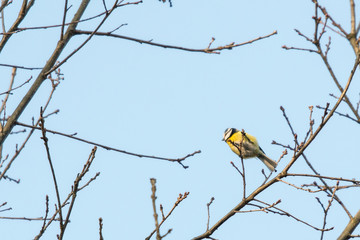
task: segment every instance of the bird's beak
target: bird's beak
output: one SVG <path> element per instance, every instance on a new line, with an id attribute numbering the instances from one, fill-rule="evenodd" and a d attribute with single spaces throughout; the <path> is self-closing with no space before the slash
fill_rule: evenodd
<path id="1" fill-rule="evenodd" d="M 224 137 L 221 141 L 225 141 Z"/>

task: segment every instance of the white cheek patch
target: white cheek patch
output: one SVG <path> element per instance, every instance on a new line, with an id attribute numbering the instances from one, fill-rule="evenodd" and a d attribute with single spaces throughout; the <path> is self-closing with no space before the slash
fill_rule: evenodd
<path id="1" fill-rule="evenodd" d="M 226 141 L 229 137 L 230 139 L 230 135 L 231 136 L 233 131 L 232 130 L 231 128 L 227 128 L 225 131 L 224 135 L 223 136 L 223 140 Z"/>

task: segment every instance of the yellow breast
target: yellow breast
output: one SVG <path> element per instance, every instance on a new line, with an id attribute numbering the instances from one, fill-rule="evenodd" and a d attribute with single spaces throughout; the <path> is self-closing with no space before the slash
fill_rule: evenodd
<path id="1" fill-rule="evenodd" d="M 233 152 L 239 156 L 241 155 L 244 158 L 249 158 L 256 157 L 259 155 L 260 149 L 257 141 L 256 138 L 251 135 L 247 133 L 246 132 L 244 137 L 241 131 L 236 133 L 234 133 L 231 137 L 226 140 L 226 142 L 229 146 Z"/>

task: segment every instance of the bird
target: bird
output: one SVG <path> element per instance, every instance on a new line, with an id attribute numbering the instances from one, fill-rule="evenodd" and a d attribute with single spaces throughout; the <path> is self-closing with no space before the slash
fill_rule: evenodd
<path id="1" fill-rule="evenodd" d="M 226 142 L 234 153 L 244 159 L 257 157 L 259 159 L 264 163 L 271 172 L 275 170 L 277 163 L 268 157 L 261 148 L 258 143 L 255 137 L 247 133 L 243 130 L 242 132 L 235 128 L 227 128 L 224 133 L 222 140 Z"/>

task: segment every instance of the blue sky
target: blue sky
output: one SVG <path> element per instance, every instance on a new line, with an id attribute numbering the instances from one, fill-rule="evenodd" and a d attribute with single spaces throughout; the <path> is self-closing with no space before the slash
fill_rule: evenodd
<path id="1" fill-rule="evenodd" d="M 210 225 L 216 222 L 242 199 L 242 178 L 231 165 L 230 160 L 240 165 L 239 160 L 221 140 L 224 130 L 229 127 L 243 129 L 255 136 L 268 156 L 277 160 L 284 149 L 271 144 L 272 140 L 293 146 L 293 138 L 279 107 L 284 106 L 296 132 L 303 139 L 309 125 L 309 106 L 332 104 L 336 102 L 328 93 L 340 95 L 319 56 L 305 52 L 282 50 L 281 45 L 312 48 L 310 44 L 296 34 L 295 27 L 309 36 L 313 35 L 313 4 L 309 1 L 173 1 L 173 8 L 154 0 L 118 9 L 100 30 L 105 32 L 127 23 L 115 33 L 156 42 L 193 48 L 205 48 L 213 36 L 217 39 L 212 46 L 243 42 L 278 31 L 276 36 L 218 54 L 194 53 L 154 47 L 118 39 L 95 37 L 80 51 L 60 68 L 65 78 L 60 84 L 49 107 L 49 112 L 60 108 L 60 113 L 46 120 L 46 128 L 68 133 L 77 133 L 79 137 L 131 152 L 174 158 L 182 157 L 197 150 L 203 152 L 183 162 L 190 167 L 185 170 L 178 164 L 157 160 L 137 158 L 99 148 L 88 178 L 101 171 L 100 177 L 87 188 L 79 193 L 69 226 L 65 234 L 66 239 L 98 239 L 98 218 L 102 216 L 104 239 L 144 239 L 155 228 L 152 213 L 150 178 L 157 178 L 157 204 L 163 203 L 165 213 L 170 210 L 179 193 L 190 192 L 188 198 L 182 202 L 163 226 L 162 233 L 173 227 L 173 231 L 166 239 L 189 239 L 205 232 L 207 219 L 206 203 L 213 197 Z M 45 194 L 50 196 L 50 210 L 54 210 L 56 197 L 42 140 L 38 131 L 7 174 L 22 181 L 19 185 L 1 180 L 1 202 L 7 201 L 12 210 L 1 216 L 34 217 L 42 216 L 45 210 Z M 307 150 L 306 155 L 320 173 L 327 176 L 358 178 L 359 161 L 357 156 L 359 129 L 356 123 L 335 115 Z M 211 236 L 218 239 L 290 239 L 318 239 L 321 233 L 286 217 L 259 212 L 236 215 Z M 25 31 L 12 37 L 0 56 L 0 63 L 37 67 L 43 66 L 56 45 L 61 29 Z M 75 177 L 87 159 L 93 146 L 49 134 L 49 142 L 62 199 L 66 198 Z M 321 229 L 323 219 L 322 211 L 314 196 L 318 196 L 327 205 L 325 193 L 311 194 L 277 183 L 257 197 L 269 203 L 283 200 L 279 207 Z M 341 83 L 345 83 L 353 65 L 354 55 L 350 46 L 345 40 L 328 30 L 332 37 L 332 47 L 329 54 L 330 61 Z M 63 2 L 38 0 L 20 27 L 61 24 Z M 12 221 L 2 220 L 0 230 L 3 239 L 32 239 L 40 230 L 42 222 Z M 50 82 L 45 82 L 19 120 L 31 124 L 31 118 L 39 115 L 40 106 L 44 105 L 51 88 Z M 326 233 L 326 239 L 335 239 L 349 220 L 339 204 L 333 203 L 328 218 L 328 227 L 336 226 L 333 231 Z M 245 160 L 248 194 L 264 181 L 260 170 L 265 166 L 257 159 Z M 325 6 L 345 29 L 349 29 L 349 3 L 328 0 Z M 354 215 L 359 208 L 358 202 L 359 190 L 339 190 L 339 196 Z M 6 142 L 3 154 L 12 153 L 24 135 L 11 135 Z M 28 88 L 29 84 L 11 96 L 6 113 L 11 113 Z M 103 11 L 102 1 L 92 1 L 83 17 L 89 17 Z M 85 40 L 86 36 L 75 36 L 59 59 L 63 58 Z M 12 69 L 1 67 L 1 93 L 7 89 Z M 355 103 L 359 98 L 359 80 L 356 74 L 348 95 Z M 19 70 L 16 79 L 17 85 L 32 76 L 36 77 L 39 72 Z M 300 158 L 290 172 L 312 173 Z M 55 239 L 59 228 L 56 222 L 46 233 L 42 239 Z M 91 30 L 100 19 L 78 25 L 80 30 Z M 10 18 L 20 3 L 16 1 L 5 12 L 11 26 Z M 320 123 L 323 111 L 314 108 L 315 126 Z M 290 182 L 300 185 L 314 180 L 288 178 Z M 78 6 L 74 0 L 69 2 L 74 5 L 69 11 L 69 20 Z M 280 162 L 279 170 L 291 160 L 290 154 Z M 339 111 L 349 112 L 347 105 L 341 105 Z"/>

